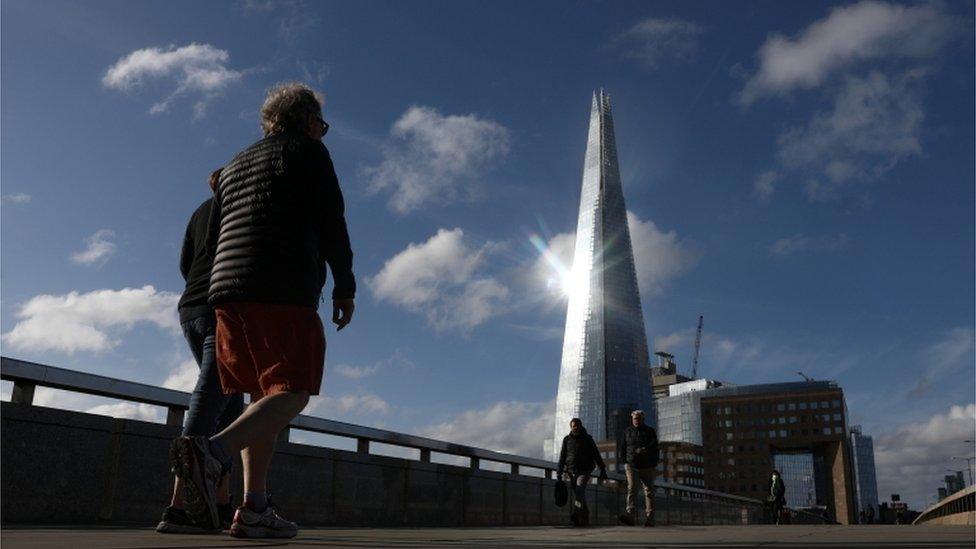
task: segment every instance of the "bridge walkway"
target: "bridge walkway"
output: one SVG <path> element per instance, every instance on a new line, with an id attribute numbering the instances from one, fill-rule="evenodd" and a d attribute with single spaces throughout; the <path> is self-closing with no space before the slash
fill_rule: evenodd
<path id="1" fill-rule="evenodd" d="M 881 548 L 971 548 L 976 546 L 976 530 L 967 526 L 911 526 L 877 525 L 863 526 L 793 525 L 787 526 L 750 525 L 746 526 L 670 526 L 651 529 L 639 527 L 601 527 L 585 528 L 551 527 L 423 528 L 302 528 L 297 538 L 290 540 L 237 540 L 226 535 L 200 536 L 160 535 L 149 528 L 104 527 L 100 528 L 5 528 L 0 534 L 0 544 L 6 549 L 33 549 L 70 547 L 74 549 L 101 548 L 177 548 L 284 547 L 391 548 L 395 549 L 472 547 L 485 548 L 531 547 L 592 548 L 610 547 L 621 548 L 787 548 L 792 549 L 809 548 L 858 549 Z"/>

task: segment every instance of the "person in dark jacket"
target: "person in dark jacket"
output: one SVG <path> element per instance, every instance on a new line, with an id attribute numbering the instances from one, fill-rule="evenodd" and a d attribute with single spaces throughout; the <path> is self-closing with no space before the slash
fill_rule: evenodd
<path id="1" fill-rule="evenodd" d="M 322 117 L 322 96 L 301 83 L 279 84 L 270 90 L 260 113 L 265 137 L 242 151 L 222 170 L 215 196 L 207 243 L 215 250 L 209 288 L 209 303 L 215 308 L 219 375 L 225 393 L 251 393 L 251 403 L 238 420 L 213 437 L 181 437 L 173 443 L 174 463 L 186 485 L 188 514 L 196 523 L 213 526 L 218 522 L 213 490 L 222 472 L 228 470 L 235 452 L 243 452 L 245 503 L 236 511 L 230 530 L 231 536 L 289 538 L 297 534 L 297 525 L 278 516 L 267 500 L 267 474 L 277 435 L 306 406 L 310 395 L 318 395 L 324 370 L 325 335 L 317 310 L 328 267 L 333 274 L 332 320 L 339 331 L 349 324 L 354 310 L 355 281 L 352 270 L 352 254 L 344 214 L 344 202 L 329 152 L 321 141 L 329 127 Z"/>
<path id="2" fill-rule="evenodd" d="M 632 423 L 624 432 L 618 444 L 618 463 L 624 461 L 628 487 L 625 514 L 621 514 L 619 518 L 624 524 L 633 525 L 635 521 L 637 488 L 639 482 L 643 487 L 645 506 L 645 519 L 644 526 L 650 527 L 654 526 L 654 480 L 659 457 L 658 440 L 654 429 L 645 424 L 645 413 L 641 410 L 636 410 L 631 413 Z"/>
<path id="3" fill-rule="evenodd" d="M 186 229 L 180 259 L 180 270 L 185 282 L 185 288 L 178 305 L 178 310 L 183 333 L 200 370 L 190 398 L 188 411 L 182 432 L 183 436 L 211 436 L 229 426 L 243 412 L 243 394 L 225 395 L 220 384 L 215 353 L 215 320 L 213 311 L 208 302 L 209 282 L 213 257 L 205 243 L 213 200 L 212 195 L 193 212 Z M 178 477 L 170 504 L 164 511 L 156 531 L 162 533 L 198 533 L 208 531 L 193 524 L 187 517 L 182 496 L 183 482 Z M 226 473 L 220 480 L 216 496 L 221 527 L 229 528 L 233 512 Z M 221 170 L 217 169 L 210 176 L 211 191 L 215 189 Z"/>
<path id="4" fill-rule="evenodd" d="M 766 502 L 771 514 L 772 520 L 775 524 L 781 524 L 782 512 L 786 502 L 785 495 L 786 487 L 781 475 L 778 470 L 773 470 L 770 475 L 767 488 Z"/>
<path id="5" fill-rule="evenodd" d="M 595 466 L 599 468 L 599 480 L 607 480 L 606 467 L 594 440 L 587 432 L 579 418 L 573 418 L 570 422 L 570 433 L 564 437 L 561 448 L 557 471 L 557 478 L 564 478 L 569 481 L 572 487 L 573 501 L 571 508 L 571 520 L 575 525 L 584 526 L 589 525 L 589 515 L 585 497 L 586 488 L 589 484 L 592 472 Z"/>

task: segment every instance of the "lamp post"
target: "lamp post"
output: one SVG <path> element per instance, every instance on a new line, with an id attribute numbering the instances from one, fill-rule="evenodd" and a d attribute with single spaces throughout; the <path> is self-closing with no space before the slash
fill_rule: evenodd
<path id="1" fill-rule="evenodd" d="M 957 460 L 965 460 L 967 463 L 967 469 L 969 473 L 969 483 L 971 487 L 973 484 L 973 478 L 972 463 L 976 458 L 976 457 L 952 457 L 952 459 Z"/>

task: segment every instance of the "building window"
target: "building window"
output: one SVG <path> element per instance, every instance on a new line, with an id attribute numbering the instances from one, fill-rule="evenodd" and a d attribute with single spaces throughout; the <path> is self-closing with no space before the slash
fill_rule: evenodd
<path id="1" fill-rule="evenodd" d="M 775 438 L 776 436 L 776 432 L 775 430 L 771 430 L 768 432 L 769 438 Z"/>
<path id="2" fill-rule="evenodd" d="M 841 407 L 840 406 L 840 401 L 836 400 L 832 401 L 832 407 L 837 408 Z"/>
<path id="3" fill-rule="evenodd" d="M 786 418 L 782 416 L 781 415 L 778 419 L 778 423 L 781 424 L 785 424 L 786 422 Z"/>
<path id="4" fill-rule="evenodd" d="M 726 435 L 726 440 L 732 440 L 733 436 L 733 433 L 729 432 L 727 432 Z"/>
<path id="5" fill-rule="evenodd" d="M 735 465 L 735 459 L 733 458 L 728 458 L 727 463 L 728 465 L 733 466 Z M 734 472 L 733 474 L 733 479 L 734 477 Z"/>
<path id="6" fill-rule="evenodd" d="M 725 427 L 732 427 L 732 421 L 730 420 L 726 420 L 725 423 Z"/>
<path id="7" fill-rule="evenodd" d="M 823 413 L 822 418 L 824 422 L 829 422 L 830 420 L 830 415 L 828 414 L 824 414 Z"/>
<path id="8" fill-rule="evenodd" d="M 785 430 L 780 430 L 779 433 L 779 437 L 783 438 L 787 437 L 787 431 Z"/>
<path id="9" fill-rule="evenodd" d="M 778 405 L 777 403 L 777 411 L 785 411 L 785 406 L 783 403 L 779 403 Z"/>
<path id="10" fill-rule="evenodd" d="M 810 408 L 813 409 L 817 409 L 818 407 L 818 403 L 815 401 L 810 403 Z"/>
<path id="11" fill-rule="evenodd" d="M 789 423 L 792 424 L 793 424 L 797 423 L 797 417 L 795 416 L 790 416 L 789 419 Z"/>
<path id="12" fill-rule="evenodd" d="M 800 402 L 799 405 L 799 410 L 806 410 L 807 408 L 808 407 L 806 402 Z"/>
<path id="13" fill-rule="evenodd" d="M 824 427 L 823 430 L 823 434 L 827 435 L 831 434 L 831 429 L 828 427 Z"/>
<path id="14" fill-rule="evenodd" d="M 796 404 L 792 402 L 791 401 L 788 405 L 788 410 L 792 411 L 796 410 Z"/>
<path id="15" fill-rule="evenodd" d="M 837 434 L 843 434 L 843 427 L 839 426 L 835 426 L 837 427 L 834 427 L 834 433 Z"/>
<path id="16" fill-rule="evenodd" d="M 841 421 L 841 414 L 837 413 L 836 413 L 834 414 L 833 415 L 833 420 L 836 421 Z"/>
<path id="17" fill-rule="evenodd" d="M 826 401 L 821 401 L 820 403 L 820 407 L 823 409 L 827 409 L 828 407 L 828 402 Z"/>

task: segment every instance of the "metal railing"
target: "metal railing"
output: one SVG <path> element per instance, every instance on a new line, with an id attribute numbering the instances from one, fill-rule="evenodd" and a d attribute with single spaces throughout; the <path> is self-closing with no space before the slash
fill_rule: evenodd
<path id="1" fill-rule="evenodd" d="M 39 386 L 163 407 L 167 409 L 166 425 L 181 426 L 189 403 L 189 394 L 185 392 L 40 364 L 7 357 L 0 357 L 0 379 L 13 382 L 11 402 L 32 406 L 35 389 Z M 522 474 L 522 468 L 541 469 L 546 479 L 552 479 L 557 466 L 556 462 L 510 454 L 407 434 L 304 415 L 298 415 L 287 428 L 354 439 L 358 453 L 369 453 L 372 442 L 419 450 L 421 462 L 430 462 L 432 452 L 469 459 L 469 468 L 480 469 L 482 460 L 506 465 L 512 475 Z M 741 512 L 745 508 L 753 510 L 762 505 L 759 500 L 656 480 L 655 485 L 664 491 L 665 501 L 674 503 L 676 512 L 682 513 L 682 502 L 706 501 L 729 505 L 729 513 Z M 624 475 L 610 471 L 609 478 L 617 482 L 626 482 Z M 692 522 L 697 522 L 694 509 L 688 508 L 687 513 Z M 701 513 L 701 522 L 705 523 L 706 517 Z M 287 430 L 282 434 L 287 441 Z"/>

